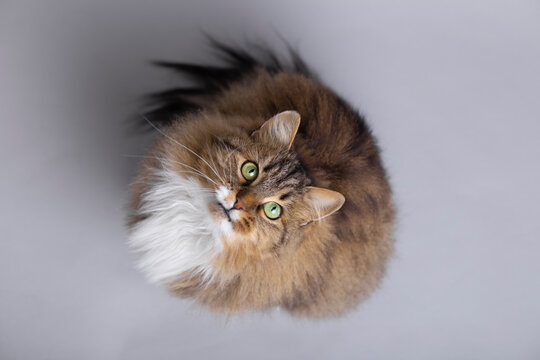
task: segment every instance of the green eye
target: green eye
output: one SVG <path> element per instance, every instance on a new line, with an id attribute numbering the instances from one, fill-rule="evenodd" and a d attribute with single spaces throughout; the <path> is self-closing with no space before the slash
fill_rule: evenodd
<path id="1" fill-rule="evenodd" d="M 265 214 L 269 219 L 274 220 L 278 219 L 281 215 L 282 209 L 280 205 L 278 203 L 270 201 L 264 204 L 263 205 L 263 209 Z"/>
<path id="2" fill-rule="evenodd" d="M 243 178 L 248 181 L 253 181 L 257 178 L 258 174 L 258 168 L 256 163 L 249 161 L 247 161 L 242 164 L 241 171 Z"/>

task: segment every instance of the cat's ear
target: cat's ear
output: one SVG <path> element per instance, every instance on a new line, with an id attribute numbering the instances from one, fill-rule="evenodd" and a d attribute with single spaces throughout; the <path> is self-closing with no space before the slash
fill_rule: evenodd
<path id="1" fill-rule="evenodd" d="M 341 193 L 323 188 L 308 186 L 307 191 L 304 196 L 304 200 L 308 206 L 308 212 L 307 217 L 302 225 L 305 225 L 311 222 L 319 220 L 332 214 L 340 209 L 345 202 L 345 198 Z"/>
<path id="2" fill-rule="evenodd" d="M 300 114 L 295 111 L 284 111 L 279 113 L 265 122 L 260 128 L 253 133 L 253 136 L 258 137 L 262 142 L 274 144 L 287 149 L 290 149 L 298 129 L 300 122 Z"/>

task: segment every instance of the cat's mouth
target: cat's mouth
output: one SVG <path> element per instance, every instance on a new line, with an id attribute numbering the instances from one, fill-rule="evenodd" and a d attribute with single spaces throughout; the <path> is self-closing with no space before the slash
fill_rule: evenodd
<path id="1" fill-rule="evenodd" d="M 219 207 L 222 211 L 223 213 L 227 218 L 229 222 L 232 222 L 230 214 L 230 210 L 226 209 L 219 201 L 217 203 Z"/>

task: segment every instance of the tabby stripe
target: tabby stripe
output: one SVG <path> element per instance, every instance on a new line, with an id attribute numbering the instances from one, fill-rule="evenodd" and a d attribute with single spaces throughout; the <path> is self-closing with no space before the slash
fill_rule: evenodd
<path id="1" fill-rule="evenodd" d="M 232 150 L 236 150 L 234 149 L 238 148 L 226 140 L 221 140 L 221 143 L 227 147 Z"/>
<path id="2" fill-rule="evenodd" d="M 282 195 L 281 195 L 279 199 L 281 200 L 285 200 L 287 198 L 291 196 L 291 192 L 288 192 L 286 193 Z"/>
<path id="3" fill-rule="evenodd" d="M 275 159 L 274 161 L 264 167 L 263 170 L 264 172 L 268 172 L 269 171 L 275 167 L 283 162 L 283 159 Z"/>
<path id="4" fill-rule="evenodd" d="M 279 247 L 284 245 L 287 239 L 286 236 L 287 230 L 285 226 L 286 225 L 283 225 L 283 229 L 282 234 L 280 239 L 276 245 Z"/>
<path id="5" fill-rule="evenodd" d="M 294 175 L 302 170 L 302 166 L 301 168 L 300 164 L 296 164 L 296 166 L 290 170 L 289 171 L 284 177 L 286 180 L 286 178 L 290 178 Z"/>

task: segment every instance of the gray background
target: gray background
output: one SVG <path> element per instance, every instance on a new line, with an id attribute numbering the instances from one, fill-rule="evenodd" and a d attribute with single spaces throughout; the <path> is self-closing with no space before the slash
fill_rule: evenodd
<path id="1" fill-rule="evenodd" d="M 83 1 L 3 0 L 0 4 L 0 196 L 1 200 L 0 287 L 0 359 L 249 359 L 540 359 L 540 160 L 540 1 L 274 1 L 261 2 L 233 0 Z M 213 62 L 200 30 L 242 43 L 245 38 L 261 38 L 279 47 L 279 32 L 293 43 L 324 80 L 366 115 L 381 143 L 399 206 L 396 253 L 380 290 L 354 312 L 341 319 L 318 322 L 293 319 L 276 311 L 227 319 L 214 316 L 145 283 L 125 245 L 124 209 L 127 186 L 137 163 L 123 155 L 142 154 L 147 140 L 131 131 L 126 118 L 136 112 L 140 94 L 176 83 L 169 74 L 149 67 L 149 59 L 179 59 Z"/>

